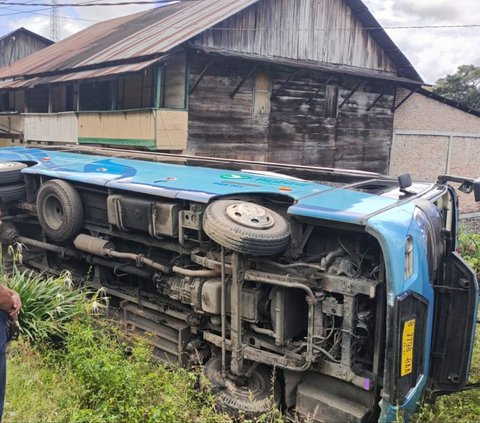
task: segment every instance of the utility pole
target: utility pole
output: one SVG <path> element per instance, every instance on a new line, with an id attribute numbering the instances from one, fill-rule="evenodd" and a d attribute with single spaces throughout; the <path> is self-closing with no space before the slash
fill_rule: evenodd
<path id="1" fill-rule="evenodd" d="M 57 2 L 57 0 L 51 0 L 50 21 L 50 39 L 54 41 L 59 41 L 61 37 L 60 25 L 59 18 Z"/>

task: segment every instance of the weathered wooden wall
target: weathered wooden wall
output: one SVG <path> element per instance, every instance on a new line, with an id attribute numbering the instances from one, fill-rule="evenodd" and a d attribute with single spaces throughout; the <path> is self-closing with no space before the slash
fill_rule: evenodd
<path id="1" fill-rule="evenodd" d="M 175 109 L 184 109 L 186 105 L 185 97 L 186 71 L 186 55 L 182 54 L 174 57 L 167 62 L 165 66 L 164 77 L 164 90 L 163 107 Z"/>
<path id="2" fill-rule="evenodd" d="M 281 57 L 297 59 L 306 59 L 361 68 L 365 68 L 396 73 L 395 66 L 353 14 L 350 8 L 342 0 L 263 0 L 201 34 L 195 42 L 198 46 L 223 49 L 272 57 Z"/>
<path id="3" fill-rule="evenodd" d="M 285 85 L 294 70 L 276 65 L 261 68 L 247 80 L 235 97 L 231 99 L 229 94 L 252 67 L 252 63 L 231 58 L 225 59 L 217 58 L 190 98 L 188 151 L 196 154 L 244 159 L 264 160 L 280 162 L 361 169 L 382 172 L 387 170 L 392 135 L 393 115 L 391 110 L 393 103 L 393 87 L 380 83 L 373 84 L 363 80 L 362 86 L 339 108 L 344 100 L 361 81 L 335 77 L 325 86 L 331 75 L 313 71 L 300 71 Z M 326 117 L 326 92 L 338 86 L 338 96 L 335 100 L 338 111 L 335 117 Z M 209 59 L 203 55 L 191 60 L 191 85 L 195 81 Z M 381 93 L 386 93 L 372 108 L 368 110 Z M 266 88 L 271 91 L 267 102 L 265 93 Z M 265 75 L 269 75 L 270 84 L 265 83 Z M 259 98 L 263 107 L 258 108 Z"/>
<path id="4" fill-rule="evenodd" d="M 0 67 L 8 65 L 24 57 L 34 53 L 48 46 L 49 45 L 39 39 L 30 36 L 22 32 L 17 32 L 13 34 L 14 38 L 10 37 L 7 37 L 0 40 Z"/>
<path id="5" fill-rule="evenodd" d="M 255 119 L 253 112 L 254 104 L 254 87 L 253 78 L 248 79 L 233 99 L 228 96 L 235 88 L 242 78 L 252 68 L 253 64 L 231 59 L 233 60 L 218 60 L 210 68 L 190 97 L 189 102 L 189 133 L 188 150 L 194 153 L 215 157 L 223 157 L 256 160 L 263 160 L 267 159 L 268 143 L 268 118 Z M 192 86 L 204 67 L 210 59 L 206 57 L 201 57 L 190 60 L 190 80 Z"/>

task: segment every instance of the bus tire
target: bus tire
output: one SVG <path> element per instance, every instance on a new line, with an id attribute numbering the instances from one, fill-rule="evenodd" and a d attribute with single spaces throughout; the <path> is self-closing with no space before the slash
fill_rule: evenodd
<path id="1" fill-rule="evenodd" d="M 255 256 L 271 256 L 282 252 L 288 245 L 290 238 L 290 226 L 284 217 L 274 211 L 254 203 L 237 200 L 218 200 L 210 204 L 205 211 L 203 221 L 204 232 L 216 243 L 230 250 Z"/>
<path id="2" fill-rule="evenodd" d="M 281 396 L 280 385 L 277 379 L 273 377 L 272 370 L 266 366 L 260 365 L 253 370 L 250 377 L 246 378 L 244 386 L 237 386 L 235 382 L 231 381 L 227 378 L 223 379 L 221 374 L 222 366 L 221 357 L 213 357 L 204 365 L 204 373 L 206 377 L 210 382 L 219 407 L 228 413 L 243 415 L 253 418 L 261 414 L 270 412 L 279 405 L 279 400 Z"/>
<path id="3" fill-rule="evenodd" d="M 0 185 L 0 203 L 5 204 L 5 203 L 17 201 L 25 198 L 26 192 L 25 184 L 15 184 L 13 185 L 6 185 L 4 186 Z"/>
<path id="4" fill-rule="evenodd" d="M 23 176 L 21 173 L 22 169 L 28 167 L 26 164 L 18 162 L 0 162 L 0 185 L 4 185 L 11 184 L 17 182 L 23 182 Z"/>
<path id="5" fill-rule="evenodd" d="M 78 235 L 82 228 L 84 212 L 82 203 L 79 195 L 75 188 L 68 182 L 56 179 L 44 183 L 40 188 L 37 195 L 37 211 L 39 222 L 47 237 L 56 242 L 62 242 Z"/>

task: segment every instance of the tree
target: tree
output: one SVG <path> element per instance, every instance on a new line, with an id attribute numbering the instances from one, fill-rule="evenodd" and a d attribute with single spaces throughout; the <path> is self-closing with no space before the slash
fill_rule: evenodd
<path id="1" fill-rule="evenodd" d="M 472 109 L 480 111 L 480 67 L 472 65 L 461 65 L 455 74 L 447 76 L 438 80 L 433 87 L 433 92 L 452 100 L 463 104 Z"/>

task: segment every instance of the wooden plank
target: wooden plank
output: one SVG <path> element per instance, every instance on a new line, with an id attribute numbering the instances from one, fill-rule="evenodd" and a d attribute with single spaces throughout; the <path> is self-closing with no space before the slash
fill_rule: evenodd
<path id="1" fill-rule="evenodd" d="M 377 44 L 369 32 L 364 29 L 345 2 L 338 0 L 263 0 L 201 34 L 195 43 L 201 46 L 259 55 L 326 62 L 395 73 L 396 68 L 386 52 Z M 333 30 L 333 28 L 347 28 L 352 30 Z M 220 27 L 224 30 L 214 30 Z"/>
<path id="2" fill-rule="evenodd" d="M 185 86 L 186 82 L 186 54 L 181 54 L 169 60 L 165 67 L 165 82 L 164 105 L 165 108 L 181 109 L 185 109 L 185 96 L 186 90 Z"/>
<path id="3" fill-rule="evenodd" d="M 106 112 L 84 112 L 78 114 L 79 137 L 84 138 L 126 139 L 138 139 L 155 140 L 155 121 L 153 112 L 150 109 L 145 111 Z"/>
<path id="4" fill-rule="evenodd" d="M 156 141 L 156 148 L 159 150 L 183 150 L 187 147 L 188 127 L 188 112 L 184 111 L 168 110 L 156 110 L 156 129 L 155 133 Z"/>
<path id="5" fill-rule="evenodd" d="M 43 114 L 24 114 L 24 140 L 29 141 L 57 142 L 66 143 L 77 143 L 78 139 L 78 122 L 76 114 L 72 112 L 64 112 L 66 113 Z"/>

